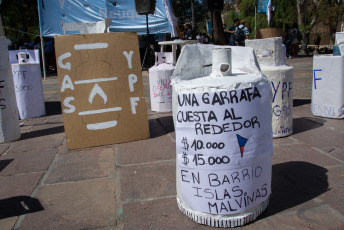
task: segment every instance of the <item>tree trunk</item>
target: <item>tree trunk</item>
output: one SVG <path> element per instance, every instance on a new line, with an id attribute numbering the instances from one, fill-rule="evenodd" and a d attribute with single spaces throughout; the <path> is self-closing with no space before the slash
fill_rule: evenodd
<path id="1" fill-rule="evenodd" d="M 303 31 L 300 31 L 300 28 L 299 31 L 301 34 L 302 32 L 302 45 L 303 43 L 301 50 L 305 52 L 306 50 L 306 45 L 305 47 L 306 42 L 306 38 L 307 34 L 306 33 L 305 16 L 305 11 L 304 13 L 305 7 L 305 0 L 297 0 L 297 4 L 298 20 L 298 25 L 303 25 L 304 27 Z M 300 40 L 299 42 L 301 42 Z"/>
<path id="2" fill-rule="evenodd" d="M 301 10 L 303 0 L 297 0 L 297 5 L 298 21 L 298 25 L 303 25 L 304 23 L 303 24 L 303 19 L 302 8 Z"/>
<path id="3" fill-rule="evenodd" d="M 223 24 L 221 16 L 221 11 L 212 11 L 213 17 L 213 26 L 214 32 L 213 30 L 214 38 L 214 44 L 221 45 L 225 45 L 227 44 L 226 37 L 223 27 Z"/>
<path id="4" fill-rule="evenodd" d="M 1 16 L 0 14 L 0 36 L 4 36 L 3 27 Z M 0 4 L 1 4 L 1 3 L 0 2 Z"/>
<path id="5" fill-rule="evenodd" d="M 192 20 L 192 29 L 195 33 L 197 31 L 195 31 L 196 29 L 195 14 L 194 0 L 191 0 L 191 6 Z"/>

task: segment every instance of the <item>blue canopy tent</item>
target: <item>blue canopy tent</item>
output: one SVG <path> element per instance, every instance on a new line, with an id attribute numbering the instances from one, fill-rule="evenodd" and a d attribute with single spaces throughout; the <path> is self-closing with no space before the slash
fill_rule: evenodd
<path id="1" fill-rule="evenodd" d="M 40 27 L 41 41 L 43 41 L 43 37 L 53 37 L 57 35 L 70 34 L 80 33 L 80 31 L 64 31 L 62 27 L 63 23 L 67 24 L 80 23 L 88 23 L 104 21 L 106 19 L 111 21 L 111 25 L 109 28 L 109 32 L 136 32 L 140 35 L 147 33 L 146 15 L 137 15 L 135 8 L 135 0 L 38 0 L 38 6 Z M 157 0 L 154 15 L 148 15 L 148 26 L 150 34 L 172 33 L 173 38 L 178 35 L 175 29 L 177 21 L 171 10 L 171 4 L 170 0 Z M 44 79 L 46 79 L 44 54 L 42 48 Z M 43 47 L 43 42 L 41 46 Z"/>
<path id="2" fill-rule="evenodd" d="M 140 35 L 146 33 L 146 15 L 137 15 L 135 8 L 135 0 L 74 0 L 38 0 L 38 7 L 40 23 L 41 35 L 45 37 L 51 37 L 63 34 L 62 26 L 62 22 L 68 23 L 81 22 L 94 22 L 103 21 L 107 18 L 110 18 L 112 22 L 112 26 L 110 26 L 110 32 L 136 32 Z M 168 4 L 170 9 L 170 0 L 156 0 L 156 7 L 154 15 L 148 15 L 149 27 L 150 34 L 167 33 L 171 33 L 173 30 L 172 22 L 167 11 L 166 4 Z"/>

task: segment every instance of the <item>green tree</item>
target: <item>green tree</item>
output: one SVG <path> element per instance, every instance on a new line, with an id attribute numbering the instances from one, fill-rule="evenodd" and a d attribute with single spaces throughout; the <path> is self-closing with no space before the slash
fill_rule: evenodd
<path id="1" fill-rule="evenodd" d="M 316 7 L 316 12 L 317 12 L 315 16 L 316 17 L 316 21 L 320 22 L 329 27 L 329 32 L 332 39 L 332 42 L 334 42 L 334 35 L 337 30 L 338 23 L 340 23 L 344 18 L 344 4 L 342 0 L 320 0 Z"/>
<path id="2" fill-rule="evenodd" d="M 333 35 L 336 31 L 338 25 L 343 19 L 344 15 L 344 5 L 343 0 L 272 0 L 272 5 L 274 6 L 274 10 L 272 13 L 272 25 L 276 28 L 284 28 L 287 23 L 291 26 L 295 23 L 299 24 L 299 29 L 303 34 L 304 42 L 308 44 L 308 36 L 313 27 L 318 23 L 322 23 L 330 28 L 330 35 Z M 234 7 L 227 7 L 224 12 L 226 25 L 232 25 L 234 18 L 244 19 L 250 32 L 250 38 L 253 38 L 254 22 L 254 7 L 258 0 L 236 0 L 239 11 L 238 13 Z M 266 28 L 268 27 L 266 13 L 258 13 L 256 23 L 257 29 Z"/>
<path id="3" fill-rule="evenodd" d="M 254 28 L 255 30 L 255 24 L 256 22 L 257 29 L 266 28 L 268 27 L 267 17 L 265 13 L 257 13 L 257 21 L 255 22 L 255 9 L 257 1 L 258 0 L 240 0 L 242 1 L 238 1 L 238 7 L 240 11 L 240 17 L 238 18 L 245 20 L 245 25 L 248 29 L 250 33 L 249 36 L 250 39 L 254 38 L 255 33 Z"/>
<path id="4" fill-rule="evenodd" d="M 296 22 L 298 17 L 297 12 L 297 6 L 296 1 L 284 0 L 280 0 L 278 1 L 273 1 L 273 5 L 275 6 L 275 10 L 273 12 L 273 17 L 272 21 L 275 28 L 283 28 L 285 24 L 287 24 L 291 25 Z"/>
<path id="5" fill-rule="evenodd" d="M 3 0 L 0 8 L 0 12 L 3 22 L 4 29 L 6 37 L 11 40 L 17 44 L 23 43 L 29 38 L 32 42 L 36 36 L 39 36 L 39 25 L 37 5 L 37 0 Z"/>
<path id="6" fill-rule="evenodd" d="M 206 11 L 204 10 L 200 1 L 192 0 L 172 0 L 172 5 L 174 12 L 175 15 L 178 19 L 178 27 L 182 30 L 184 29 L 183 25 L 186 23 L 192 24 L 192 16 L 191 1 L 193 1 L 194 8 L 195 22 L 196 26 L 195 31 L 202 32 L 206 32 L 206 21 L 209 17 Z"/>
<path id="7" fill-rule="evenodd" d="M 317 24 L 321 23 L 328 27 L 331 38 L 334 39 L 334 34 L 336 31 L 338 25 L 343 19 L 344 7 L 343 0 L 296 0 L 297 6 L 297 17 L 300 31 L 303 33 L 304 43 L 308 43 L 308 36 L 313 27 Z"/>

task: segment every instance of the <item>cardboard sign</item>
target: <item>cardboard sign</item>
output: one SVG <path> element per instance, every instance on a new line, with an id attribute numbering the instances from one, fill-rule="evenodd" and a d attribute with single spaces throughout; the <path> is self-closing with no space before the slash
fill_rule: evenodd
<path id="1" fill-rule="evenodd" d="M 61 101 L 67 142 L 67 147 L 71 149 L 111 144 L 137 140 L 149 138 L 149 130 L 140 63 L 137 33 L 111 33 L 109 34 L 94 34 L 57 36 L 55 39 Z"/>
<path id="2" fill-rule="evenodd" d="M 182 185 L 183 198 L 190 208 L 197 211 L 218 215 L 226 215 L 244 212 L 268 199 L 271 191 L 272 139 L 271 116 L 271 89 L 266 85 L 259 86 L 242 89 L 226 91 L 197 93 L 178 93 L 178 110 L 176 116 L 176 136 L 178 169 L 177 176 Z"/>

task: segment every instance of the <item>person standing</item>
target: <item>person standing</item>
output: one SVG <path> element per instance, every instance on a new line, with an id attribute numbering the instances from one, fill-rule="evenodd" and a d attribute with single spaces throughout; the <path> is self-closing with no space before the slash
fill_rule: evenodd
<path id="1" fill-rule="evenodd" d="M 234 24 L 227 29 L 226 32 L 229 33 L 229 45 L 231 46 L 235 46 L 235 37 L 234 35 L 236 28 L 239 24 L 239 19 L 235 19 L 234 22 Z"/>
<path id="2" fill-rule="evenodd" d="M 203 44 L 209 44 L 209 39 L 208 34 L 207 36 L 204 32 L 203 35 Z"/>
<path id="3" fill-rule="evenodd" d="M 185 24 L 184 26 L 186 38 L 186 40 L 195 40 L 195 38 L 194 31 L 191 29 L 189 24 Z"/>
<path id="4" fill-rule="evenodd" d="M 198 33 L 196 37 L 197 43 L 199 44 L 203 44 L 203 39 L 204 41 L 203 35 L 202 37 L 201 33 Z"/>
<path id="5" fill-rule="evenodd" d="M 241 20 L 240 23 L 241 24 L 237 27 L 236 27 L 234 35 L 235 37 L 235 41 L 238 46 L 245 46 L 245 40 L 248 39 L 249 39 L 249 32 L 246 26 L 245 25 L 245 20 Z"/>
<path id="6" fill-rule="evenodd" d="M 299 48 L 299 44 L 301 37 L 301 36 L 300 32 L 298 28 L 298 24 L 294 22 L 293 27 L 291 30 L 290 37 L 291 35 L 291 42 L 290 53 L 292 59 L 298 55 Z"/>
<path id="7" fill-rule="evenodd" d="M 286 49 L 286 58 L 290 58 L 290 54 L 291 38 L 291 29 L 289 25 L 287 24 L 285 24 L 285 30 L 283 36 L 283 44 L 285 45 Z"/>
<path id="8" fill-rule="evenodd" d="M 138 41 L 139 39 L 139 43 L 140 59 L 142 65 L 146 49 L 146 44 L 144 35 L 139 35 L 138 38 L 139 38 Z"/>

